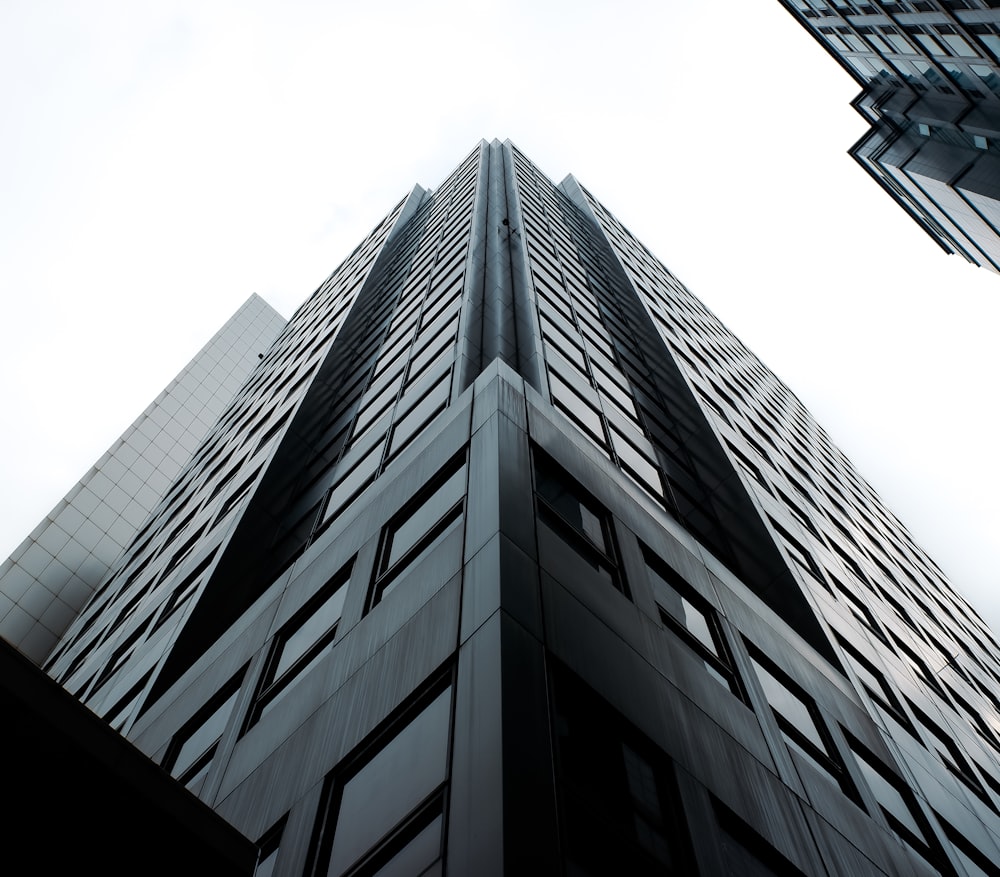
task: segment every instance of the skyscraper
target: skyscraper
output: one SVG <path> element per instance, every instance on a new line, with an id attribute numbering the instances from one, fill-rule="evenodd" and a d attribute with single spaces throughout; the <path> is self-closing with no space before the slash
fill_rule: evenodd
<path id="1" fill-rule="evenodd" d="M 914 0 L 910 2 L 860 2 L 856 0 L 780 0 L 863 87 L 853 104 L 872 127 L 850 150 L 855 159 L 947 252 L 959 252 L 972 263 L 1000 272 L 1000 7 L 992 0 Z"/>
<path id="2" fill-rule="evenodd" d="M 572 176 L 555 187 L 512 143 L 482 142 L 435 191 L 414 188 L 297 311 L 47 662 L 48 671 L 262 849 L 259 874 L 995 874 L 1000 847 L 1000 651 L 993 636 L 789 390 Z"/>

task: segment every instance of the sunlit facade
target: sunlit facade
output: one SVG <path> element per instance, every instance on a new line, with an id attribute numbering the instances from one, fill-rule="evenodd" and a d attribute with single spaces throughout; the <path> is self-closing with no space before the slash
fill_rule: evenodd
<path id="1" fill-rule="evenodd" d="M 976 265 L 1000 272 L 1000 5 L 992 0 L 912 0 L 905 2 L 864 2 L 860 0 L 780 0 L 864 88 L 853 104 L 872 127 L 851 149 L 851 154 L 928 232 L 946 251 L 959 253 Z"/>
<path id="2" fill-rule="evenodd" d="M 788 389 L 572 176 L 556 187 L 511 143 L 482 142 L 435 191 L 414 188 L 301 306 L 49 659 L 51 674 L 262 849 L 258 874 L 772 874 L 785 875 L 996 874 L 1000 849 L 1000 651 L 991 633 Z"/>

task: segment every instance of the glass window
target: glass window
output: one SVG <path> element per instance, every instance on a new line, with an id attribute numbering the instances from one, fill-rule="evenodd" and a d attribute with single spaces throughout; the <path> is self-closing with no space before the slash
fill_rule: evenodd
<path id="1" fill-rule="evenodd" d="M 467 467 L 464 453 L 445 468 L 419 496 L 399 513 L 386 527 L 383 533 L 380 557 L 376 570 L 376 578 L 369 602 L 369 609 L 375 605 L 391 590 L 394 581 L 402 570 L 411 566 L 429 554 L 464 521 L 464 502 L 467 491 Z"/>
<path id="2" fill-rule="evenodd" d="M 744 694 L 714 609 L 676 572 L 643 547 L 647 572 L 662 622 L 701 658 L 710 675 L 733 694 L 744 700 Z"/>
<path id="3" fill-rule="evenodd" d="M 881 707 L 888 712 L 906 729 L 910 730 L 910 724 L 896 695 L 883 676 L 873 665 L 848 643 L 838 636 L 837 641 L 841 646 L 848 661 L 868 695 Z"/>
<path id="4" fill-rule="evenodd" d="M 846 794 L 853 798 L 856 794 L 815 706 L 812 701 L 796 684 L 765 657 L 751 647 L 751 660 L 764 693 L 787 745 L 805 759 L 834 778 Z"/>
<path id="5" fill-rule="evenodd" d="M 408 875 L 438 873 L 443 850 L 444 792 L 448 779 L 452 692 L 450 684 L 442 690 L 440 682 L 422 696 L 356 757 L 351 758 L 331 781 L 325 824 L 320 826 L 319 872 L 335 877 L 349 872 L 353 875 Z"/>
<path id="6" fill-rule="evenodd" d="M 257 866 L 253 877 L 270 877 L 274 874 L 279 852 L 279 847 L 285 824 L 284 818 L 273 827 L 258 841 L 259 853 Z"/>
<path id="7" fill-rule="evenodd" d="M 788 553 L 795 563 L 826 587 L 825 581 L 818 565 L 812 556 L 805 547 L 773 519 L 769 517 L 768 519 L 781 538 Z"/>
<path id="8" fill-rule="evenodd" d="M 606 443 L 603 421 L 596 409 L 572 388 L 554 368 L 549 367 L 549 383 L 553 404 L 584 430 L 585 433 L 603 447 Z"/>
<path id="9" fill-rule="evenodd" d="M 924 818 L 919 814 L 911 793 L 902 781 L 897 777 L 873 755 L 859 745 L 852 742 L 852 749 L 861 772 L 891 827 L 910 845 L 926 856 L 930 850 L 930 844 Z"/>
<path id="10" fill-rule="evenodd" d="M 244 674 L 242 670 L 175 735 L 167 751 L 163 766 L 184 785 L 190 787 L 206 774 L 234 709 Z"/>
<path id="11" fill-rule="evenodd" d="M 389 450 L 390 455 L 394 455 L 420 433 L 440 411 L 446 407 L 450 398 L 451 374 L 449 369 L 441 377 L 408 412 L 398 419 L 393 429 Z"/>
<path id="12" fill-rule="evenodd" d="M 574 555 L 562 554 L 566 565 L 550 554 L 551 568 L 561 572 L 569 570 L 574 563 L 582 561 L 601 578 L 623 593 L 628 593 L 618 570 L 609 516 L 602 506 L 569 475 L 537 448 L 534 455 L 535 491 L 537 503 L 540 550 L 545 555 L 552 536 L 557 537 L 561 551 L 570 548 Z"/>
<path id="13" fill-rule="evenodd" d="M 297 612 L 274 638 L 247 726 L 251 726 L 271 710 L 290 689 L 291 685 L 311 669 L 332 647 L 343 608 L 349 582 L 350 564 L 321 589 L 319 593 Z"/>
<path id="14" fill-rule="evenodd" d="M 557 666 L 552 676 L 555 707 L 557 795 L 559 799 L 561 840 L 572 875 L 628 874 L 632 877 L 694 873 L 684 820 L 670 762 L 660 750 L 644 738 L 596 694 L 571 673 Z"/>

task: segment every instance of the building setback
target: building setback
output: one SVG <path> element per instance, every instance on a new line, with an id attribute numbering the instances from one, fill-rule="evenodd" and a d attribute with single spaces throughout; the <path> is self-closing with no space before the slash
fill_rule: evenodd
<path id="1" fill-rule="evenodd" d="M 1000 272 L 1000 5 L 994 0 L 914 0 L 907 2 L 869 2 L 865 0 L 780 0 L 863 87 L 853 104 L 872 127 L 850 150 L 853 157 L 949 253 L 958 252 L 974 264 Z"/>
<path id="2" fill-rule="evenodd" d="M 302 305 L 50 657 L 50 674 L 260 847 L 262 874 L 565 874 L 994 875 L 1000 858 L 1000 656 L 994 637 L 790 391 L 572 176 L 554 186 L 512 143 L 482 142 L 434 192 L 415 187 Z"/>
<path id="3" fill-rule="evenodd" d="M 84 606 L 242 384 L 282 329 L 286 321 L 255 293 L 249 298 L 0 566 L 0 635 L 37 664 L 42 664 Z"/>

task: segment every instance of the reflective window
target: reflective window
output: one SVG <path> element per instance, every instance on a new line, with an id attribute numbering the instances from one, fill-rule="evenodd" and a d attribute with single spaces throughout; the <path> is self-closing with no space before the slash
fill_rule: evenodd
<path id="1" fill-rule="evenodd" d="M 926 826 L 926 822 L 912 798 L 912 794 L 902 781 L 873 755 L 859 745 L 852 743 L 852 750 L 862 774 L 891 827 L 910 845 L 926 856 L 930 853 L 929 830 Z"/>
<path id="2" fill-rule="evenodd" d="M 408 412 L 398 419 L 393 429 L 389 450 L 389 454 L 395 454 L 425 429 L 439 412 L 446 407 L 450 398 L 451 374 L 449 369 L 419 400 Z M 450 355 L 451 351 L 445 351 Z"/>
<path id="3" fill-rule="evenodd" d="M 444 795 L 449 773 L 449 743 L 451 719 L 452 688 L 438 685 L 421 697 L 331 780 L 325 824 L 320 825 L 319 872 L 329 875 L 409 875 L 439 874 L 443 852 Z"/>
<path id="4" fill-rule="evenodd" d="M 162 766 L 183 784 L 189 787 L 206 774 L 211 763 L 234 708 L 244 673 L 241 671 L 181 729 L 170 743 Z"/>
<path id="5" fill-rule="evenodd" d="M 282 819 L 279 823 L 272 828 L 258 841 L 259 853 L 257 866 L 253 877 L 271 877 L 275 872 L 279 851 L 280 843 L 286 819 Z"/>
<path id="6" fill-rule="evenodd" d="M 584 488 L 542 452 L 535 449 L 534 457 L 535 491 L 538 516 L 539 542 L 544 564 L 548 559 L 551 570 L 567 571 L 577 565 L 588 567 L 590 572 L 622 592 L 628 594 L 619 572 L 613 540 L 610 518 L 605 510 Z M 568 547 L 573 554 L 565 553 Z"/>
<path id="7" fill-rule="evenodd" d="M 274 638 L 248 723 L 248 727 L 253 725 L 276 705 L 290 689 L 293 683 L 315 666 L 332 647 L 341 615 L 349 581 L 350 565 L 340 572 L 284 626 Z"/>
<path id="8" fill-rule="evenodd" d="M 789 555 L 796 564 L 826 587 L 826 584 L 818 565 L 812 556 L 799 541 L 773 519 L 768 517 L 769 521 L 780 537 Z"/>
<path id="9" fill-rule="evenodd" d="M 744 695 L 714 609 L 686 582 L 673 570 L 644 547 L 647 572 L 662 622 L 702 659 L 709 674 L 734 695 L 743 699 Z"/>
<path id="10" fill-rule="evenodd" d="M 430 554 L 464 521 L 464 502 L 467 491 L 467 468 L 464 453 L 444 469 L 418 497 L 401 511 L 386 527 L 383 534 L 379 561 L 376 568 L 376 577 L 369 601 L 369 609 L 378 603 L 392 588 L 395 580 L 401 572 Z"/>
<path id="11" fill-rule="evenodd" d="M 764 656 L 751 647 L 751 660 L 764 693 L 787 745 L 810 763 L 829 774 L 838 782 L 844 792 L 853 798 L 856 794 L 814 703 L 795 683 Z"/>
<path id="12" fill-rule="evenodd" d="M 888 712 L 905 728 L 910 729 L 910 724 L 895 693 L 885 680 L 884 676 L 873 665 L 848 643 L 838 636 L 837 639 L 843 650 L 844 654 L 866 692 L 878 705 Z"/>

